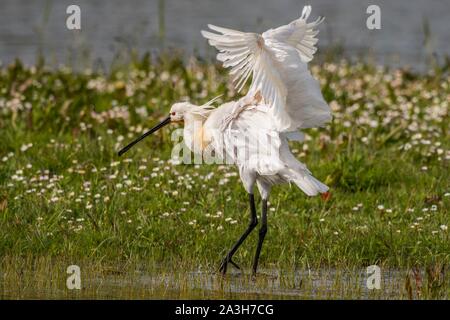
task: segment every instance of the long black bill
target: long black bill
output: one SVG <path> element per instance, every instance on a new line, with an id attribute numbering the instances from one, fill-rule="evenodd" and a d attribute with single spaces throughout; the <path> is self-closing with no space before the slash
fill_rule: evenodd
<path id="1" fill-rule="evenodd" d="M 155 132 L 166 125 L 170 123 L 170 116 L 166 118 L 163 121 L 157 125 L 129 144 L 123 148 L 118 152 L 119 157 L 130 149 L 136 144 L 142 140 L 146 137 Z"/>

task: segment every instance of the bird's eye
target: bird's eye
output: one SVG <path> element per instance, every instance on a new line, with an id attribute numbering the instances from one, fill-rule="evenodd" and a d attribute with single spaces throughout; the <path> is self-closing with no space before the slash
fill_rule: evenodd
<path id="1" fill-rule="evenodd" d="M 174 115 L 172 116 L 176 115 L 176 112 L 172 112 L 171 115 Z"/>

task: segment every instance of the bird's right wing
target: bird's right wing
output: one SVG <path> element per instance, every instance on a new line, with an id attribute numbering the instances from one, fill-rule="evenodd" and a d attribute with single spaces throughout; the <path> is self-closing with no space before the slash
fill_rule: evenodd
<path id="1" fill-rule="evenodd" d="M 209 24 L 208 27 L 217 33 L 206 31 L 202 31 L 202 35 L 209 40 L 209 44 L 217 48 L 219 51 L 217 59 L 222 62 L 224 67 L 231 68 L 230 74 L 238 91 L 241 91 L 248 79 L 252 76 L 252 82 L 248 93 L 253 93 L 260 92 L 265 102 L 272 107 L 283 108 L 286 98 L 287 91 L 279 73 L 277 54 L 283 54 L 283 52 L 271 46 L 267 46 L 263 37 L 259 34 L 253 33 L 242 32 Z"/>

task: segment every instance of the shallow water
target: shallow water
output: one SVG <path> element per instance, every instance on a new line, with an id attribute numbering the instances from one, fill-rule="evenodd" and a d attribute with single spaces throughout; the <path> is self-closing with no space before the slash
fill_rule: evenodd
<path id="1" fill-rule="evenodd" d="M 398 270 L 390 270 L 382 272 L 381 285 L 380 289 L 369 290 L 367 286 L 367 276 L 365 272 L 353 271 L 341 271 L 333 269 L 325 270 L 304 270 L 291 273 L 285 273 L 277 270 L 269 269 L 260 271 L 256 278 L 233 270 L 225 278 L 213 272 L 198 271 L 184 272 L 173 274 L 155 272 L 151 274 L 138 271 L 126 273 L 102 274 L 95 272 L 90 272 L 86 275 L 82 274 L 82 290 L 70 290 L 66 288 L 65 276 L 61 275 L 48 279 L 42 274 L 36 274 L 30 277 L 31 273 L 23 274 L 21 278 L 16 278 L 9 274 L 4 274 L 1 283 L 1 299 L 7 299 L 188 299 L 340 299 L 367 299 L 448 298 L 448 290 L 450 283 L 448 278 L 442 278 L 439 285 L 440 291 L 432 297 L 424 294 L 423 289 L 427 286 L 425 273 L 421 272 L 419 278 L 411 273 Z M 411 289 L 408 294 L 408 280 Z"/>

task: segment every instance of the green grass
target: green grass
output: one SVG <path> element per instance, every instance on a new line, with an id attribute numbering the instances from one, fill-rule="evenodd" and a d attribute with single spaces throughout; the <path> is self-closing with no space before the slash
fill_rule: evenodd
<path id="1" fill-rule="evenodd" d="M 192 102 L 200 104 L 222 93 L 222 102 L 237 98 L 225 72 L 219 67 L 192 59 L 184 64 L 181 59 L 164 57 L 152 62 L 148 56 L 141 60 L 102 75 L 91 72 L 75 73 L 68 69 L 50 70 L 40 66 L 29 68 L 19 62 L 0 68 L 0 255 L 3 265 L 14 259 L 62 258 L 74 262 L 86 259 L 106 264 L 118 261 L 164 265 L 167 272 L 181 268 L 216 270 L 221 259 L 246 226 L 249 213 L 246 196 L 234 166 L 192 165 L 175 165 L 170 162 L 172 128 L 166 128 L 142 142 L 123 158 L 116 157 L 117 150 L 166 115 L 172 103 L 189 97 Z M 261 268 L 291 270 L 306 268 L 363 269 L 373 263 L 389 269 L 433 268 L 447 270 L 450 259 L 449 214 L 450 195 L 449 82 L 448 68 L 437 69 L 423 76 L 405 70 L 391 70 L 343 61 L 312 66 L 313 74 L 320 80 L 324 96 L 333 109 L 334 120 L 327 128 L 307 130 L 308 138 L 304 143 L 293 143 L 292 148 L 299 159 L 306 164 L 316 177 L 331 187 L 332 199 L 308 198 L 294 186 L 275 187 L 270 199 L 269 229 L 260 260 Z M 256 245 L 257 232 L 253 232 L 234 258 L 248 273 Z"/>

